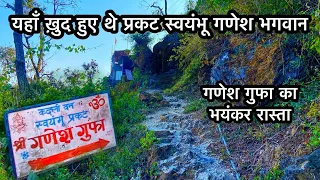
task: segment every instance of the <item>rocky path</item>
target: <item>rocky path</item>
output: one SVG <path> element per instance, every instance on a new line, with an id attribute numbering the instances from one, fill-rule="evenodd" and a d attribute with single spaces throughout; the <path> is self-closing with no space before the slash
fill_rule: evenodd
<path id="1" fill-rule="evenodd" d="M 193 117 L 192 114 L 183 114 L 184 108 L 186 104 L 184 100 L 173 97 L 164 96 L 161 91 L 157 91 L 161 93 L 165 100 L 169 102 L 169 106 L 161 108 L 153 113 L 147 115 L 145 123 L 148 129 L 154 131 L 159 140 L 153 149 L 153 153 L 160 169 L 162 172 L 161 179 L 197 179 L 201 180 L 212 179 L 235 179 L 232 171 L 222 166 L 221 161 L 209 151 L 209 147 L 214 140 L 212 135 L 215 130 L 212 126 L 212 121 L 198 119 Z M 148 92 L 151 93 L 156 92 L 154 90 Z M 217 141 L 220 139 L 214 139 Z"/>

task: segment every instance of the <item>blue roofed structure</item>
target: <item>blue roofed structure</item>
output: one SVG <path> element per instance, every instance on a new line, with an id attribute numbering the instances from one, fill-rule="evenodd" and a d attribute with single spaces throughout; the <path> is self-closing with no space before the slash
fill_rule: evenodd
<path id="1" fill-rule="evenodd" d="M 133 80 L 132 72 L 134 65 L 133 61 L 129 58 L 129 51 L 125 51 L 124 50 L 120 51 L 115 51 L 112 57 L 111 70 L 111 72 L 109 78 L 111 82 L 112 86 L 116 84 L 124 78 L 129 81 L 132 80 Z"/>

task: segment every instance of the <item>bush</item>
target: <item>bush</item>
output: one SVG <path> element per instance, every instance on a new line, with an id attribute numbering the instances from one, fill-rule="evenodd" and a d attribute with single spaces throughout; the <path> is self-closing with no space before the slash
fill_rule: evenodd
<path id="1" fill-rule="evenodd" d="M 188 113 L 204 109 L 206 108 L 207 102 L 206 100 L 201 98 L 202 99 L 200 99 L 193 101 L 185 106 L 184 111 L 184 113 Z"/>
<path id="2" fill-rule="evenodd" d="M 148 131 L 150 132 L 147 132 L 146 136 L 140 139 L 140 143 L 142 148 L 146 150 L 149 150 L 152 146 L 157 140 L 157 139 L 153 131 Z"/>

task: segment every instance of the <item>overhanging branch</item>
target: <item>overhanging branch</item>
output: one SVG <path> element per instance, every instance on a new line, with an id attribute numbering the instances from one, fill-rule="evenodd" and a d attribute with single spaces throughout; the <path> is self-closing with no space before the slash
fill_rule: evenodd
<path id="1" fill-rule="evenodd" d="M 160 11 L 161 15 L 164 15 L 163 10 L 164 9 L 160 8 L 160 6 L 155 5 L 156 3 L 155 1 L 151 6 L 151 7 L 156 8 Z"/>
<path id="2" fill-rule="evenodd" d="M 14 6 L 3 0 L 1 0 L 5 5 L 2 7 L 8 8 L 14 11 L 15 11 L 15 10 Z"/>

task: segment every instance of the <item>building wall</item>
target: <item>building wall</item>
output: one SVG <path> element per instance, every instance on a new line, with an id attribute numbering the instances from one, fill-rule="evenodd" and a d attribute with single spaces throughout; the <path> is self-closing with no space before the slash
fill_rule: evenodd
<path id="1" fill-rule="evenodd" d="M 123 72 L 122 74 L 122 71 L 115 71 L 116 76 L 115 74 L 115 80 L 117 81 L 121 80 Z"/>

